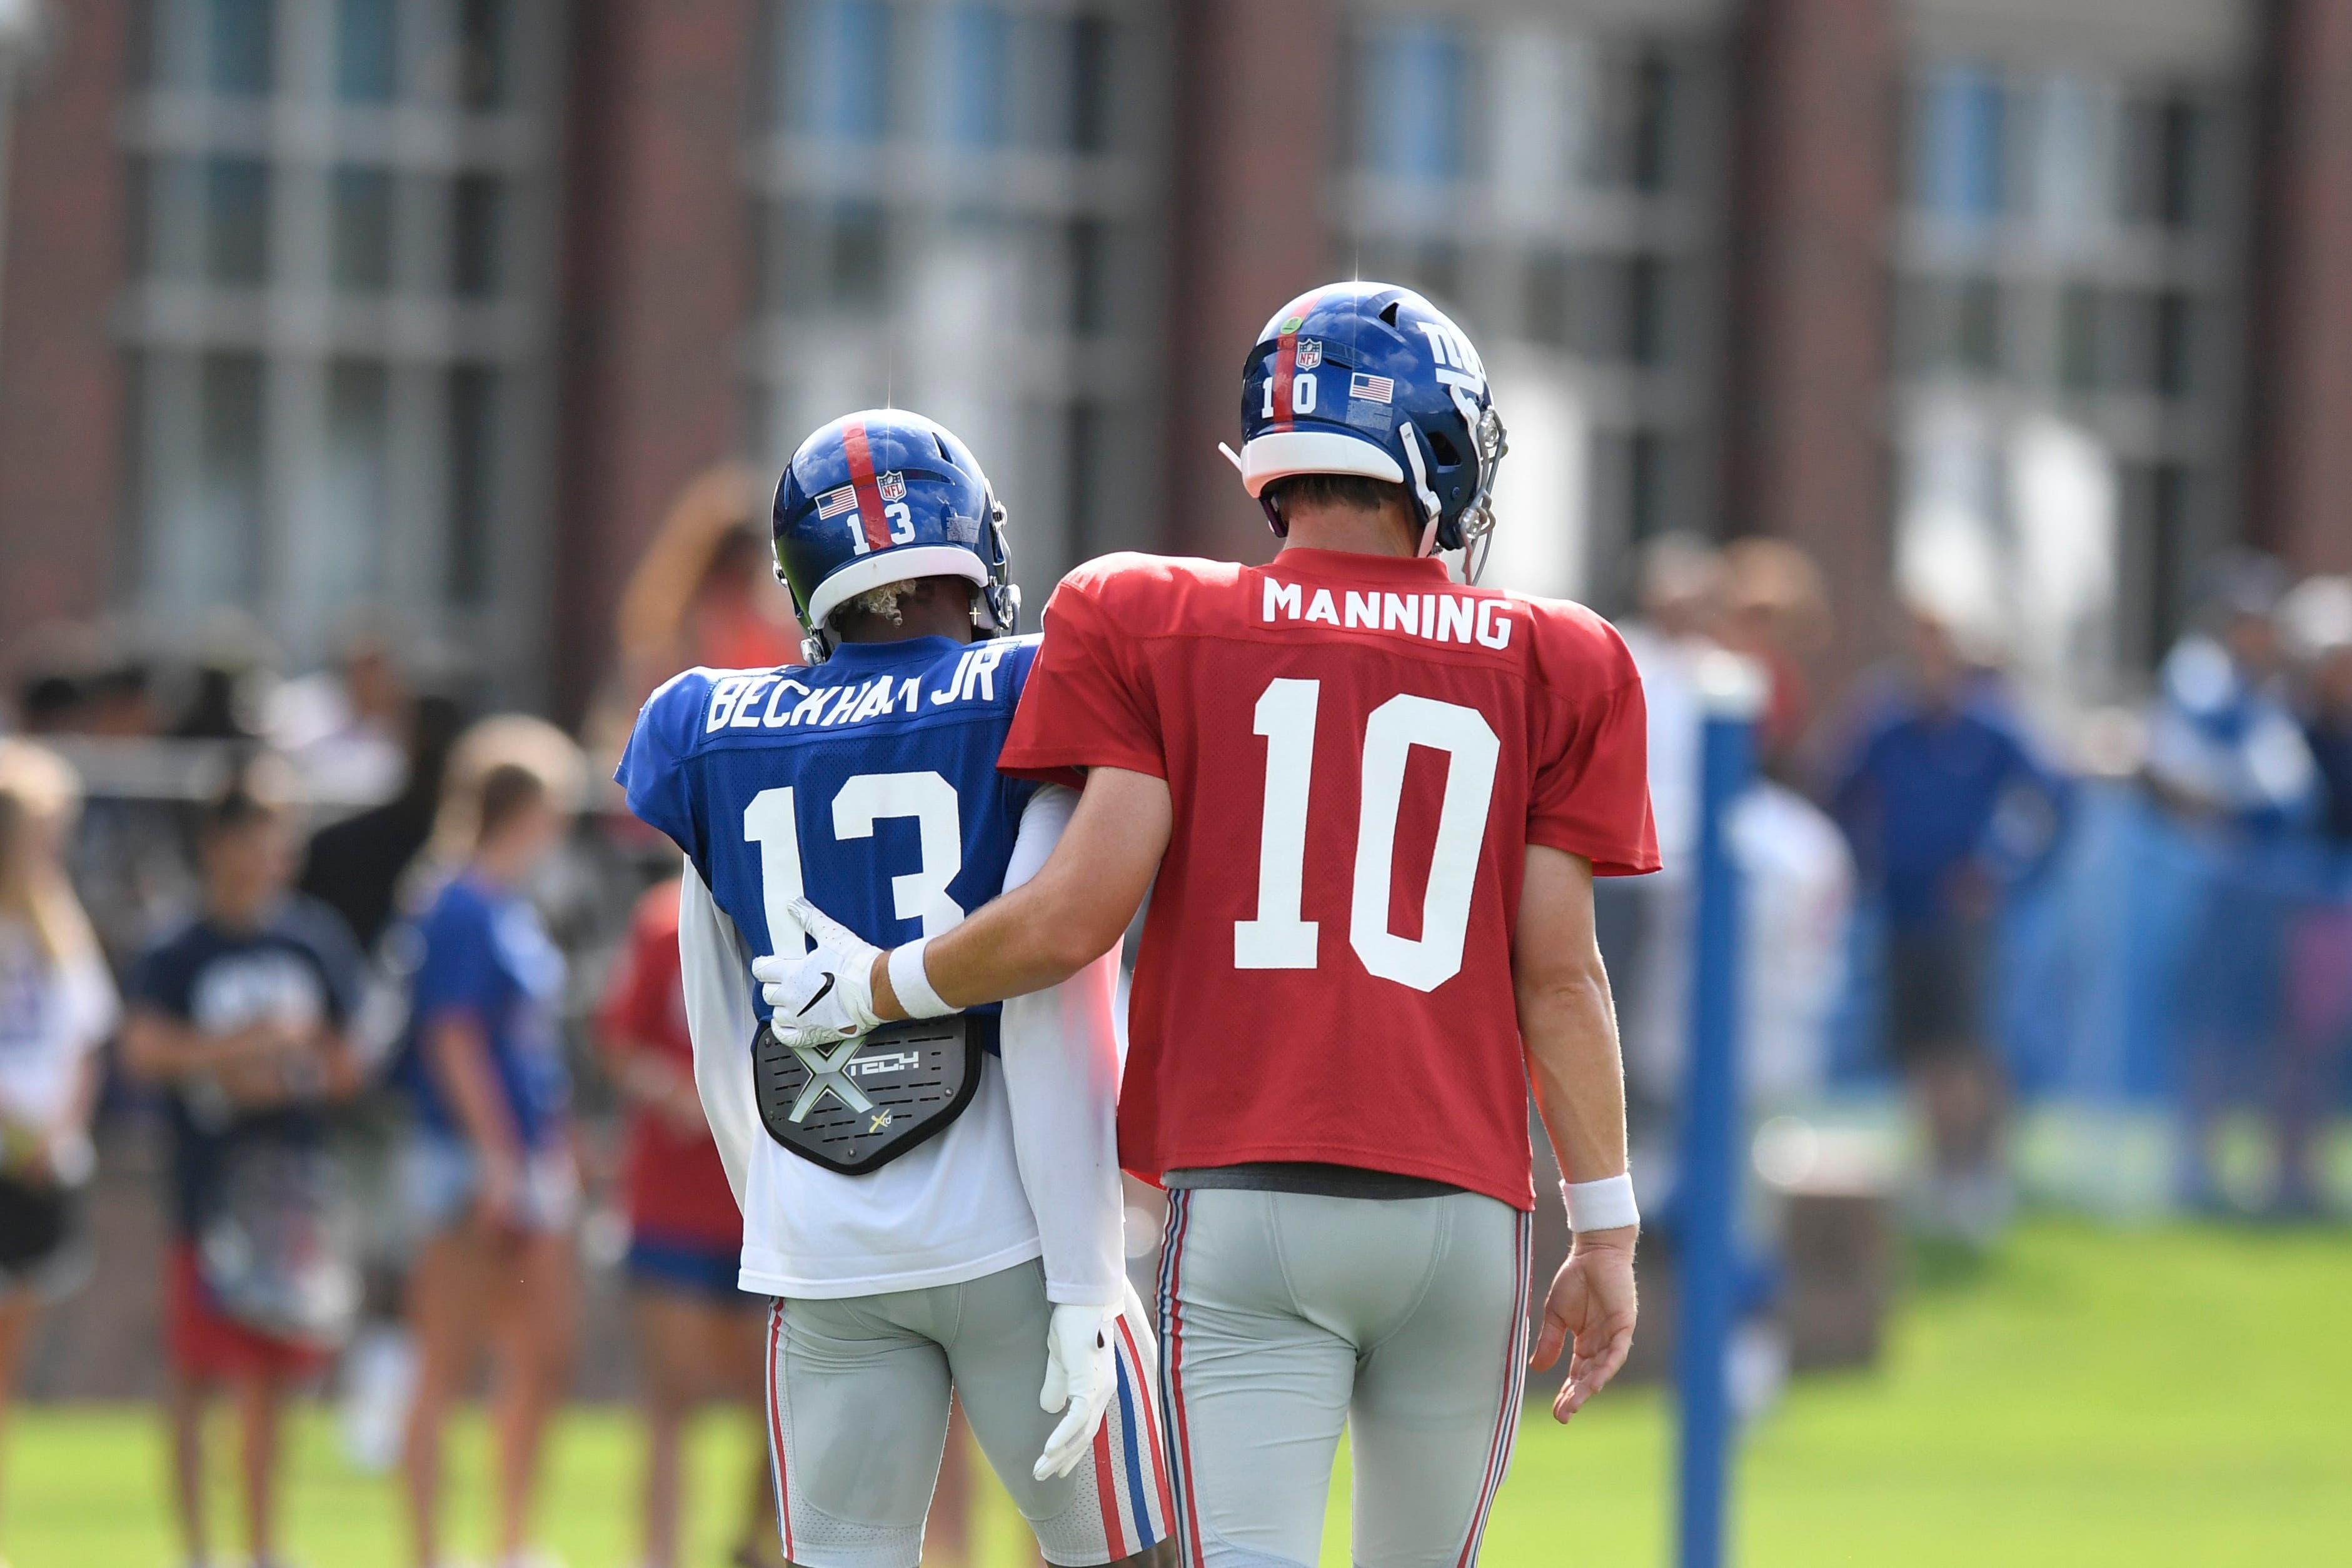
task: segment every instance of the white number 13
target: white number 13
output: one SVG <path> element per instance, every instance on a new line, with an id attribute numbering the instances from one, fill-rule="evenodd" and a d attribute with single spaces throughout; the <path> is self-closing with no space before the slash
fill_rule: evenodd
<path id="1" fill-rule="evenodd" d="M 917 822 L 919 865 L 915 872 L 892 877 L 893 910 L 898 920 L 919 920 L 926 938 L 944 934 L 965 917 L 948 889 L 962 868 L 959 798 L 952 785 L 936 771 L 853 775 L 845 782 L 831 803 L 835 839 L 872 838 L 877 821 L 909 817 Z M 788 906 L 804 891 L 794 788 L 784 786 L 761 791 L 745 808 L 743 822 L 744 839 L 760 847 L 763 899 L 770 940 L 776 952 L 805 952 L 805 936 Z"/>
<path id="2" fill-rule="evenodd" d="M 1401 694 L 1376 708 L 1367 721 L 1361 763 L 1361 793 L 1350 913 L 1349 943 L 1369 973 L 1424 992 L 1433 991 L 1459 972 L 1499 754 L 1499 742 L 1485 718 L 1472 708 Z M 1311 969 L 1317 967 L 1319 923 L 1302 920 L 1305 845 L 1320 681 L 1280 678 L 1271 682 L 1255 705 L 1254 731 L 1266 740 L 1267 766 L 1261 834 L 1257 918 L 1234 924 L 1234 963 L 1239 969 Z M 1448 766 L 1418 939 L 1402 938 L 1389 928 L 1396 841 L 1408 754 L 1415 744 L 1447 753 Z"/>

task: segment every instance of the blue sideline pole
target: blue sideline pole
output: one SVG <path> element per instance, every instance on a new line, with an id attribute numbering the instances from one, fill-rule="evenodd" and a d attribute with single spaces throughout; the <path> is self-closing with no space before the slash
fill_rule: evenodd
<path id="1" fill-rule="evenodd" d="M 1680 1155 L 1675 1354 L 1679 1403 L 1679 1568 L 1719 1568 L 1723 1561 L 1731 1421 L 1725 1358 L 1733 1324 L 1736 1273 L 1735 1226 L 1739 1172 L 1739 979 L 1742 973 L 1739 879 L 1727 846 L 1727 814 L 1752 777 L 1755 724 L 1765 697 L 1762 673 L 1748 660 L 1727 653 L 1707 656 L 1697 673 L 1704 721 L 1695 877 L 1696 898 L 1687 1079 Z"/>

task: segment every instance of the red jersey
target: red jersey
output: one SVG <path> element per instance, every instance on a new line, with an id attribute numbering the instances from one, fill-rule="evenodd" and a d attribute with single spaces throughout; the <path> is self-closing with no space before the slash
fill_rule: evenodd
<path id="1" fill-rule="evenodd" d="M 633 1107 L 627 1121 L 625 1187 L 633 1232 L 637 1239 L 733 1249 L 741 1245 L 741 1220 L 715 1144 L 706 1128 L 691 1134 L 640 1105 Z M 627 942 L 600 1005 L 597 1021 L 603 1038 L 662 1057 L 690 1076 L 693 1048 L 685 1016 L 678 940 L 680 885 L 671 879 L 648 889 L 635 908 Z"/>
<path id="2" fill-rule="evenodd" d="M 1646 717 L 1636 668 L 1614 629 L 1583 607 L 1453 584 L 1443 563 L 1292 548 L 1265 567 L 1122 554 L 1087 564 L 1066 579 L 1045 611 L 1045 638 L 999 763 L 1008 772 L 1070 783 L 1073 769 L 1112 765 L 1167 780 L 1174 827 L 1152 894 L 1134 978 L 1119 1122 L 1121 1163 L 1139 1174 L 1257 1162 L 1321 1162 L 1430 1178 L 1532 1207 L 1527 1089 L 1510 949 L 1529 843 L 1585 856 L 1601 875 L 1646 872 L 1659 866 L 1646 784 Z"/>

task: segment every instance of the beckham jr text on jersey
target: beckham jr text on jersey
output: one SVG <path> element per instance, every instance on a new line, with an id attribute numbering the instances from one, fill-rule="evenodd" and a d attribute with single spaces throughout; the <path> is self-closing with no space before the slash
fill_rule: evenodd
<path id="1" fill-rule="evenodd" d="M 803 894 L 861 936 L 884 947 L 944 932 L 1002 889 L 1022 816 L 1037 786 L 997 773 L 995 760 L 1037 645 L 1033 637 L 962 644 L 936 637 L 841 646 L 819 667 L 731 671 L 695 668 L 670 680 L 646 702 L 617 773 L 634 814 L 677 842 L 751 954 L 806 949 L 787 906 Z M 747 1174 L 744 1288 L 778 1294 L 839 1295 L 855 1287 L 912 1289 L 938 1282 L 898 1220 L 919 1209 L 936 1220 L 958 1279 L 1038 1256 L 1038 1237 L 1013 1163 L 1002 1079 L 993 1063 L 1001 1008 L 993 1004 L 968 1010 L 969 1026 L 991 1058 L 972 1105 L 937 1137 L 890 1166 L 863 1176 L 835 1175 L 758 1138 Z M 761 1018 L 767 1008 L 746 968 L 734 976 Z M 814 1236 L 819 1206 L 832 1215 L 820 1247 L 777 1239 Z M 839 1274 L 811 1278 L 809 1257 L 836 1258 Z"/>
<path id="2" fill-rule="evenodd" d="M 1119 1105 L 1120 1160 L 1138 1174 L 1261 1162 L 1321 1162 L 1428 1178 L 1530 1207 L 1526 1082 L 1511 972 L 1511 945 L 1528 844 L 1582 855 L 1601 875 L 1648 872 L 1658 866 L 1646 784 L 1644 710 L 1638 674 L 1614 629 L 1583 607 L 1452 583 L 1444 562 L 1288 548 L 1265 567 L 1133 555 L 1107 557 L 1073 572 L 1046 607 L 1045 641 L 1000 764 L 1024 775 L 1068 783 L 1068 770 L 1109 765 L 1166 779 L 1177 809 L 1144 930 L 1130 1001 L 1130 1047 Z"/>

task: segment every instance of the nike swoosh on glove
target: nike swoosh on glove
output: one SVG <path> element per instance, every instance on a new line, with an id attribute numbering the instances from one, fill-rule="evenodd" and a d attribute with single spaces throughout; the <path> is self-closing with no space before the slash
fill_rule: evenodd
<path id="1" fill-rule="evenodd" d="M 1111 1342 L 1116 1308 L 1083 1305 L 1056 1305 L 1053 1310 L 1049 1325 L 1046 1370 L 1040 1395 L 1041 1407 L 1047 1412 L 1067 1411 L 1048 1438 L 1032 1473 L 1040 1481 L 1068 1474 L 1086 1455 L 1116 1393 L 1116 1362 Z"/>
<path id="2" fill-rule="evenodd" d="M 872 1001 L 872 965 L 881 951 L 840 924 L 803 897 L 793 900 L 789 910 L 817 947 L 800 958 L 772 953 L 753 961 L 752 972 L 771 1009 L 772 1032 L 787 1045 L 821 1046 L 870 1031 L 879 1024 Z"/>

